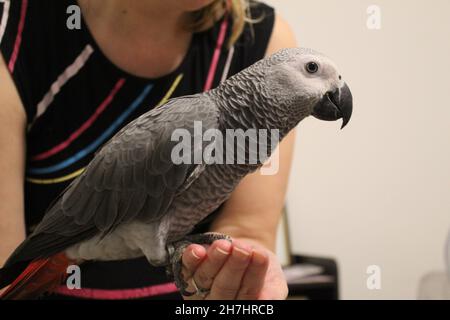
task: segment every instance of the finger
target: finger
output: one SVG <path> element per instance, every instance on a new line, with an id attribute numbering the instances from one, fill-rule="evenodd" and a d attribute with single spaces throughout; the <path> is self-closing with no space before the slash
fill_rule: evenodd
<path id="1" fill-rule="evenodd" d="M 207 289 L 211 288 L 214 279 L 224 264 L 231 253 L 232 246 L 230 242 L 226 240 L 218 240 L 213 243 L 207 250 L 206 257 L 196 270 L 193 276 L 197 285 L 203 288 Z"/>
<path id="2" fill-rule="evenodd" d="M 269 263 L 269 259 L 266 253 L 260 250 L 254 250 L 251 261 L 244 275 L 239 292 L 237 296 L 237 300 L 257 300 L 264 285 L 265 277 L 268 269 Z"/>
<path id="3" fill-rule="evenodd" d="M 252 248 L 238 241 L 235 241 L 232 246 L 232 250 L 231 254 L 217 275 L 212 285 L 210 294 L 206 299 L 217 300 L 226 300 L 235 299 L 239 290 L 243 276 L 250 262 L 252 254 Z"/>
<path id="4" fill-rule="evenodd" d="M 187 247 L 184 252 L 182 257 L 183 273 L 184 279 L 187 280 L 192 277 L 198 267 L 206 256 L 206 249 L 200 245 L 192 244 Z"/>

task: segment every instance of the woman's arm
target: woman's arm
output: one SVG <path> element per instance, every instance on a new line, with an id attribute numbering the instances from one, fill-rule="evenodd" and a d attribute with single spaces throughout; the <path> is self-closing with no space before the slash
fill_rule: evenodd
<path id="1" fill-rule="evenodd" d="M 24 178 L 25 136 L 26 116 L 16 89 L 10 76 L 6 68 L 4 61 L 0 55 L 0 169 L 0 267 L 5 263 L 7 258 L 25 237 L 24 214 L 24 202 L 23 198 Z"/>
<path id="2" fill-rule="evenodd" d="M 231 245 L 225 241 L 217 241 L 208 249 L 195 245 L 189 246 L 183 257 L 186 278 L 194 278 L 196 283 L 203 288 L 211 288 L 210 299 L 284 299 L 287 295 L 287 286 L 279 263 L 274 253 L 277 227 L 284 204 L 288 178 L 291 164 L 295 135 L 292 131 L 279 146 L 279 172 L 273 176 L 263 175 L 259 172 L 248 176 L 243 180 L 223 207 L 222 211 L 212 224 L 211 231 L 226 234 L 232 236 L 234 241 Z M 266 54 L 269 55 L 283 48 L 296 46 L 295 36 L 287 23 L 280 17 L 276 16 L 273 33 Z M 193 295 L 193 299 L 199 298 Z"/>

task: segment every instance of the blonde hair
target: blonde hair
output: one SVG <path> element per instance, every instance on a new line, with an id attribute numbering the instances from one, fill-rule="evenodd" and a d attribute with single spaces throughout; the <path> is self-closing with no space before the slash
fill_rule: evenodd
<path id="1" fill-rule="evenodd" d="M 249 11 L 250 1 L 248 0 L 214 0 L 211 4 L 193 13 L 193 22 L 188 26 L 191 31 L 198 32 L 206 30 L 212 27 L 217 21 L 221 19 L 228 10 L 229 14 L 231 15 L 233 24 L 232 23 L 231 35 L 228 41 L 228 47 L 231 47 L 237 40 L 243 31 L 246 23 L 253 23 L 258 21 L 251 18 Z"/>

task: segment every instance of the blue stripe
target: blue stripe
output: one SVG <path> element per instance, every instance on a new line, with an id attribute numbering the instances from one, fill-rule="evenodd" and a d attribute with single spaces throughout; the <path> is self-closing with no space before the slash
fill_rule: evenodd
<path id="1" fill-rule="evenodd" d="M 139 107 L 150 92 L 154 86 L 151 84 L 146 86 L 143 92 L 139 96 L 113 123 L 109 128 L 98 137 L 95 141 L 85 148 L 77 153 L 73 156 L 64 161 L 52 166 L 40 168 L 29 168 L 28 173 L 36 175 L 41 174 L 46 174 L 55 172 L 63 169 L 68 167 L 91 153 L 96 151 L 107 139 L 113 135 L 116 131 L 131 114 Z"/>

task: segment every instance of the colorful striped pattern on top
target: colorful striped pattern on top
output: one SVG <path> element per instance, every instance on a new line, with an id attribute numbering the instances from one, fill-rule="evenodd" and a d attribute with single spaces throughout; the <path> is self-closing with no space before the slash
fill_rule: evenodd
<path id="1" fill-rule="evenodd" d="M 31 157 L 31 161 L 36 161 L 43 160 L 58 153 L 66 148 L 74 141 L 95 122 L 101 114 L 109 105 L 125 83 L 127 81 L 122 78 L 116 84 L 108 96 L 96 110 L 94 114 L 79 128 L 75 132 L 71 134 L 67 140 L 47 151 Z M 82 158 L 83 154 L 96 149 L 94 146 L 100 145 L 116 131 L 117 129 L 136 108 L 145 97 L 149 92 L 147 87 L 145 91 L 145 96 L 141 94 L 125 112 L 92 144 L 82 151 L 84 153 L 75 155 L 74 157 L 64 161 L 57 165 L 51 167 L 35 169 L 30 168 L 28 172 L 33 174 L 46 173 L 51 170 L 59 169 L 65 166 L 72 164 L 75 160 L 73 160 Z M 85 170 L 81 169 L 74 172 L 74 173 L 57 178 L 45 179 L 39 179 L 28 177 L 26 178 L 28 182 L 39 184 L 48 184 L 61 183 L 75 178 Z M 159 106 L 167 102 L 183 78 L 183 74 L 179 74 L 176 78 L 165 95 L 158 104 Z"/>
<path id="2" fill-rule="evenodd" d="M 150 83 L 138 97 L 116 120 L 110 127 L 93 142 L 81 151 L 69 158 L 57 164 L 51 166 L 38 168 L 34 167 L 28 168 L 27 173 L 34 175 L 40 175 L 53 173 L 65 169 L 96 150 L 100 146 L 118 130 L 127 119 L 141 104 L 153 87 Z M 88 59 L 93 52 L 92 46 L 88 45 L 76 59 L 74 63 L 67 68 L 58 78 L 52 86 L 50 90 L 38 106 L 38 112 L 35 119 L 42 115 L 65 84 L 82 69 Z M 47 151 L 31 157 L 31 161 L 36 161 L 43 160 L 58 153 L 66 148 L 85 131 L 90 127 L 111 102 L 126 80 L 121 78 L 110 94 L 103 103 L 99 106 L 95 112 L 82 126 L 69 136 L 67 140 Z M 224 19 L 221 26 L 220 32 L 204 88 L 205 91 L 211 89 L 213 80 L 215 76 L 226 33 L 228 26 L 228 19 Z M 39 179 L 27 177 L 27 181 L 32 183 L 43 184 L 61 183 L 77 177 L 73 173 L 59 178 L 43 179 Z M 163 105 L 168 101 L 183 77 L 183 74 L 178 75 L 169 89 L 157 106 Z M 225 67 L 223 74 L 221 78 L 223 80 L 229 69 L 229 65 L 231 61 L 227 61 L 228 66 Z M 232 57 L 234 49 L 228 57 Z M 84 171 L 76 170 L 80 174 Z"/>
<path id="3" fill-rule="evenodd" d="M 31 167 L 27 170 L 31 174 L 45 174 L 52 173 L 64 169 L 73 164 L 87 155 L 95 151 L 109 138 L 119 129 L 128 118 L 142 103 L 147 96 L 153 88 L 153 84 L 148 84 L 141 93 L 132 103 L 110 126 L 94 141 L 71 157 L 57 164 L 48 167 L 36 168 Z"/>
<path id="4" fill-rule="evenodd" d="M 58 153 L 66 148 L 86 131 L 90 127 L 92 126 L 99 117 L 107 108 L 111 103 L 116 95 L 127 81 L 123 78 L 119 79 L 109 94 L 106 98 L 95 111 L 94 114 L 75 131 L 63 142 L 49 150 L 36 155 L 31 157 L 31 161 L 37 161 L 46 159 Z"/>

